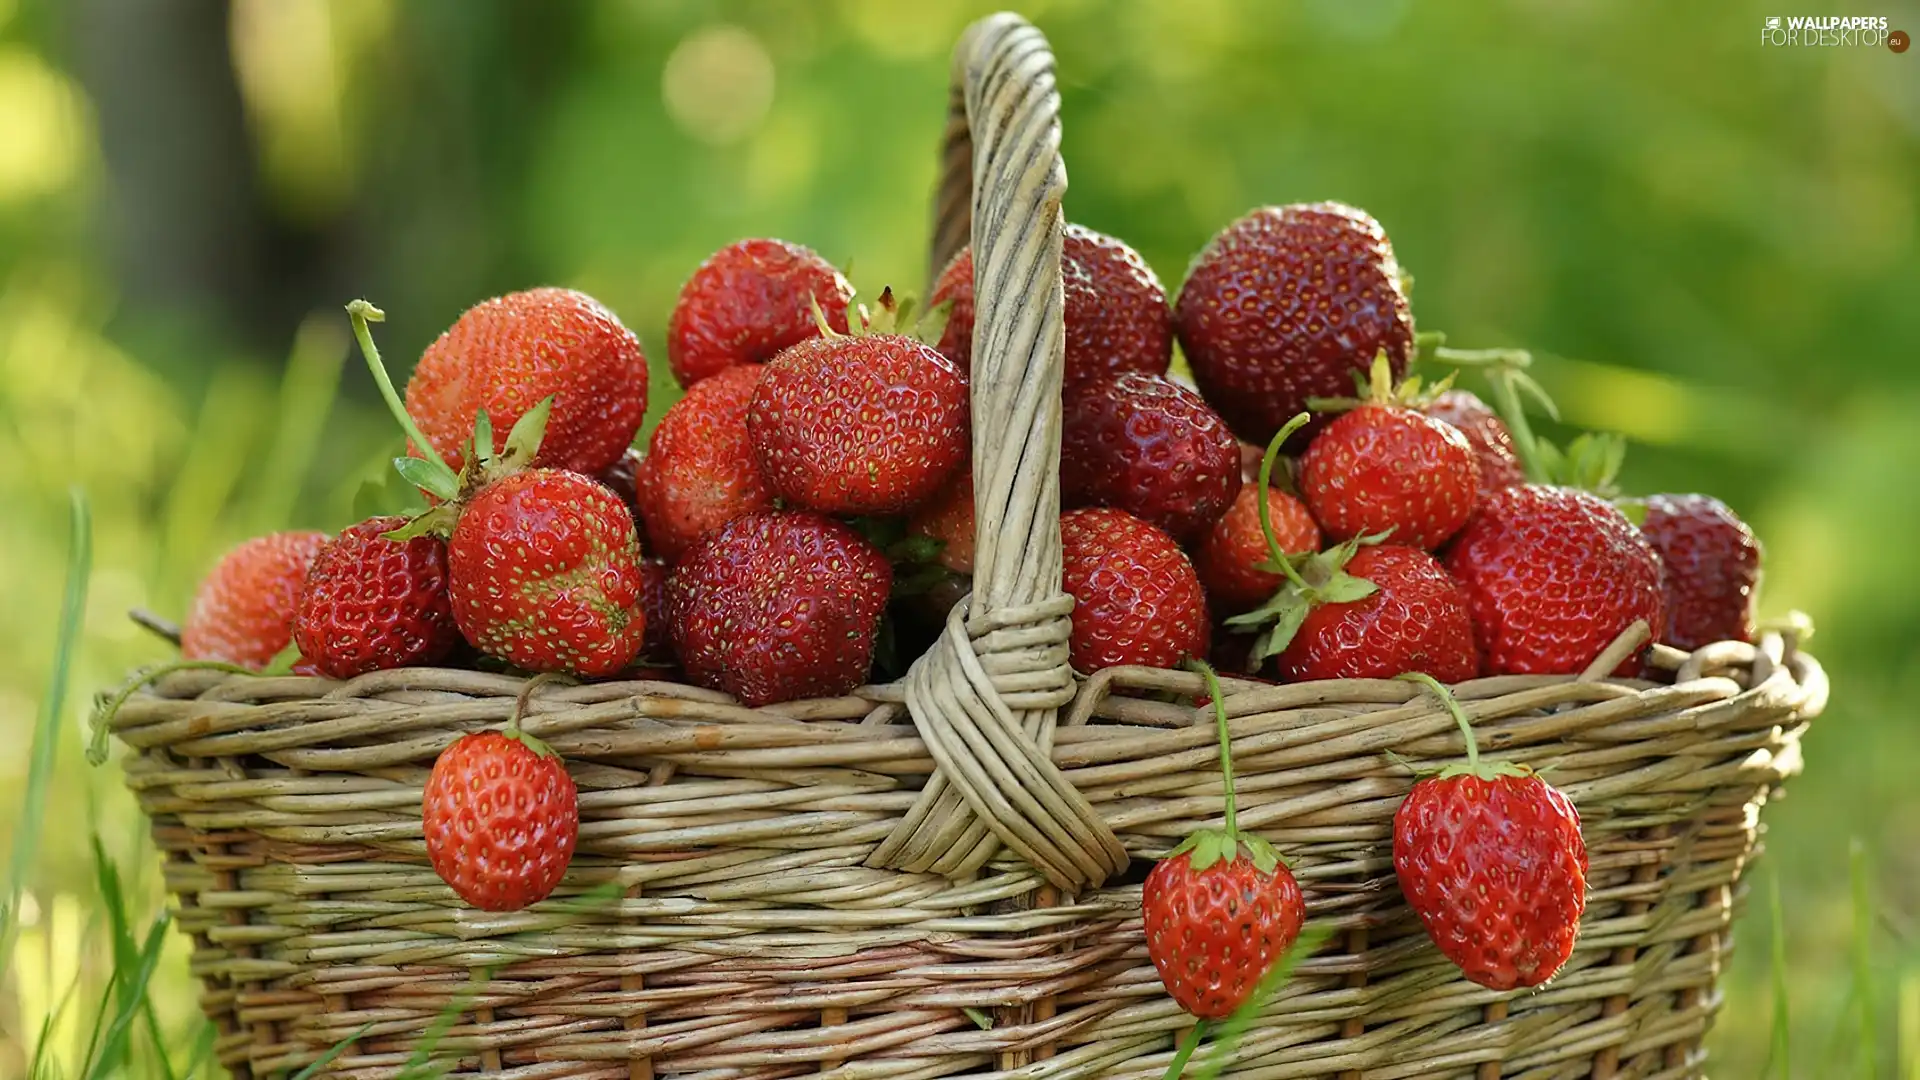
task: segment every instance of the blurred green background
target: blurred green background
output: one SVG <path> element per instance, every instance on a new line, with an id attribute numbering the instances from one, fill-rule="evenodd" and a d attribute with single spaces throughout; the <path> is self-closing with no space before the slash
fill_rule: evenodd
<path id="1" fill-rule="evenodd" d="M 87 840 L 96 832 L 129 879 L 141 927 L 160 902 L 140 819 L 113 770 L 89 770 L 79 754 L 87 693 L 165 651 L 124 617 L 133 605 L 179 614 L 203 568 L 231 542 L 274 527 L 345 525 L 349 494 L 394 445 L 363 368 L 350 359 L 342 302 L 364 294 L 390 313 L 381 338 L 398 372 L 472 301 L 549 281 L 584 288 L 613 307 L 663 361 L 663 329 L 677 286 L 707 252 L 744 235 L 782 235 L 848 264 L 863 293 L 923 283 L 926 224 L 951 41 L 984 6 L 958 3 L 362 0 L 0 0 L 0 746 L 0 843 L 10 843 L 32 725 L 54 647 L 69 485 L 83 485 L 95 504 L 96 569 L 48 813 L 0 994 L 0 1076 L 23 1075 L 37 1041 L 48 1063 L 78 1069 L 112 957 Z M 1713 1043 L 1725 1076 L 1760 1072 L 1772 1024 L 1766 884 L 1779 875 L 1797 1075 L 1920 1075 L 1920 801 L 1912 775 L 1920 755 L 1920 591 L 1908 546 L 1920 524 L 1920 257 L 1920 52 L 1761 46 L 1762 5 L 1517 0 L 1471 5 L 1405 0 L 1194 0 L 1116 4 L 1037 0 L 1024 8 L 1051 36 L 1061 63 L 1070 218 L 1130 240 L 1174 289 L 1189 257 L 1218 227 L 1257 203 L 1340 198 L 1382 220 L 1410 272 L 1419 324 L 1466 346 L 1526 345 L 1550 355 L 1538 372 L 1573 423 L 1627 434 L 1630 490 L 1716 492 L 1753 523 L 1769 547 L 1764 612 L 1810 611 L 1837 694 L 1806 742 L 1808 770 L 1776 804 Z M 174 941 L 154 983 L 157 1021 L 184 1072 L 197 1035 L 184 941 Z M 1864 847 L 1872 924 L 1857 941 L 1849 895 L 1849 841 Z M 1920 8 L 1876 0 L 1895 28 L 1920 30 Z M 1855 1054 L 1862 1015 L 1872 1018 L 1873 1061 Z"/>

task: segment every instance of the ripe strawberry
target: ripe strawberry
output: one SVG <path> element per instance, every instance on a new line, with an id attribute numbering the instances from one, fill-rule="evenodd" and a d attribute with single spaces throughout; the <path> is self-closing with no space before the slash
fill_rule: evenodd
<path id="1" fill-rule="evenodd" d="M 668 333 L 669 362 L 678 382 L 687 388 L 734 365 L 764 363 L 786 348 L 819 334 L 811 307 L 816 301 L 835 330 L 847 333 L 846 309 L 855 294 L 851 285 L 829 262 L 808 248 L 774 239 L 746 239 L 724 247 L 704 261 L 683 287 L 670 318 Z"/>
<path id="2" fill-rule="evenodd" d="M 1750 641 L 1753 636 L 1753 608 L 1763 552 L 1751 529 L 1723 503 L 1707 494 L 1653 495 L 1646 500 L 1647 514 L 1640 528 L 1663 562 L 1667 631 L 1660 641 L 1690 651 L 1720 640 Z"/>
<path id="3" fill-rule="evenodd" d="M 404 516 L 374 517 L 348 528 L 321 549 L 312 562 L 301 593 L 293 626 L 293 638 L 305 662 L 324 675 L 344 679 L 379 670 L 432 664 L 447 657 L 461 642 L 449 604 L 447 547 L 438 538 L 423 536 L 397 542 L 384 535 L 408 525 Z"/>
<path id="4" fill-rule="evenodd" d="M 1244 485 L 1230 508 L 1202 539 L 1196 558 L 1197 571 L 1212 604 L 1221 611 L 1238 613 L 1254 607 L 1272 595 L 1286 581 L 1282 574 L 1257 568 L 1270 557 L 1259 521 L 1259 489 L 1256 481 Z M 1267 491 L 1269 517 L 1282 551 L 1289 554 L 1312 553 L 1321 548 L 1322 534 L 1303 503 L 1286 493 L 1270 487 Z"/>
<path id="5" fill-rule="evenodd" d="M 181 631 L 181 654 L 184 659 L 218 661 L 258 670 L 264 668 L 289 644 L 299 595 L 314 556 L 330 538 L 322 532 L 280 532 L 247 540 L 226 553 L 201 582 Z"/>
<path id="6" fill-rule="evenodd" d="M 1435 558 L 1416 548 L 1391 543 L 1358 549 L 1346 566 L 1346 572 L 1373 585 L 1375 590 L 1358 600 L 1321 604 L 1310 611 L 1277 662 L 1280 673 L 1287 682 L 1356 678 L 1387 679 L 1408 672 L 1425 672 L 1448 684 L 1477 677 L 1480 661 L 1466 595 Z"/>
<path id="7" fill-rule="evenodd" d="M 510 427 L 544 398 L 555 398 L 536 465 L 596 474 L 614 464 L 632 441 L 646 411 L 648 366 L 639 341 L 613 314 L 590 297 L 569 289 L 539 288 L 487 300 L 468 310 L 425 351 L 406 387 L 406 410 L 435 449 L 456 472 L 464 463 L 464 446 L 474 433 L 477 413 L 484 408 L 493 422 L 496 451 L 502 448 Z"/>
<path id="8" fill-rule="evenodd" d="M 576 845 L 579 821 L 576 788 L 562 761 L 546 746 L 512 725 L 504 732 L 468 733 L 442 751 L 432 767 L 423 795 L 423 827 L 427 851 L 436 874 L 470 905 L 489 911 L 515 911 L 547 898 L 562 880 Z"/>
<path id="9" fill-rule="evenodd" d="M 942 545 L 936 561 L 956 574 L 972 574 L 975 542 L 975 514 L 973 477 L 970 469 L 963 465 L 952 480 L 939 492 L 920 507 L 909 523 L 909 534 L 937 541 Z"/>
<path id="10" fill-rule="evenodd" d="M 1238 445 L 1226 425 L 1199 396 L 1161 376 L 1126 372 L 1090 377 L 1064 393 L 1060 471 L 1062 499 L 1067 506 L 1107 505 L 1125 510 L 1183 539 L 1194 537 L 1213 525 L 1233 502 L 1242 485 Z"/>
<path id="11" fill-rule="evenodd" d="M 1645 618 L 1656 641 L 1665 631 L 1661 565 L 1653 547 L 1615 506 L 1596 496 L 1574 488 L 1525 485 L 1500 490 L 1487 498 L 1450 547 L 1445 566 L 1466 592 L 1484 653 L 1486 674 L 1572 674 L 1580 671 L 1634 620 Z M 1623 662 L 1614 674 L 1629 675 L 1641 669 L 1638 656 Z"/>
<path id="12" fill-rule="evenodd" d="M 1518 459 L 1513 438 L 1503 421 L 1486 403 L 1469 391 L 1450 389 L 1440 394 L 1425 406 L 1424 413 L 1459 429 L 1472 449 L 1479 468 L 1479 490 L 1483 496 L 1501 488 L 1526 483 L 1524 470 Z"/>
<path id="13" fill-rule="evenodd" d="M 967 386 L 955 367 L 937 351 L 906 335 L 880 333 L 808 339 L 786 350 L 767 365 L 748 409 L 748 430 L 760 467 L 776 493 L 794 505 L 824 513 L 867 515 L 903 512 L 933 495 L 966 459 L 969 444 Z"/>
<path id="14" fill-rule="evenodd" d="M 1139 254 L 1120 240 L 1071 223 L 1064 229 L 1061 270 L 1064 289 L 1065 381 L 1069 385 L 1092 375 L 1124 371 L 1165 374 L 1171 361 L 1172 322 L 1164 287 Z M 940 275 L 928 303 L 953 302 L 939 348 L 963 373 L 969 371 L 974 317 L 973 264 L 970 247 L 959 252 Z"/>
<path id="15" fill-rule="evenodd" d="M 1386 351 L 1394 378 L 1403 376 L 1413 348 L 1413 321 L 1391 245 L 1379 224 L 1363 211 L 1336 203 L 1257 208 L 1219 232 L 1193 263 L 1175 307 L 1175 329 L 1202 393 L 1242 439 L 1263 444 L 1312 398 L 1350 394 L 1355 371 L 1364 372 L 1377 353 Z"/>
<path id="16" fill-rule="evenodd" d="M 560 470 L 532 469 L 492 481 L 464 501 L 448 545 L 453 613 L 462 632 L 478 649 L 528 670 L 564 672 L 590 677 L 611 675 L 626 667 L 642 648 L 645 630 L 640 554 L 632 517 L 611 490 L 584 476 Z"/>
<path id="17" fill-rule="evenodd" d="M 1251 996 L 1274 963 L 1297 940 L 1305 919 L 1304 901 L 1296 879 L 1264 839 L 1238 830 L 1228 725 L 1218 683 L 1211 669 L 1200 663 L 1217 723 L 1224 785 L 1223 828 L 1196 831 L 1154 867 L 1143 886 L 1142 911 L 1149 955 L 1170 995 L 1189 1013 L 1203 1020 L 1226 1018 Z"/>
<path id="18" fill-rule="evenodd" d="M 807 511 L 758 512 L 735 519 L 711 534 L 676 567 L 670 580 L 668 601 L 674 646 L 688 676 L 697 684 L 727 691 L 751 708 L 801 698 L 841 695 L 859 686 L 869 675 L 877 629 L 892 585 L 892 568 L 879 550 L 848 526 Z"/>
<path id="19" fill-rule="evenodd" d="M 1479 474 L 1473 451 L 1458 429 L 1407 407 L 1368 403 L 1334 419 L 1313 439 L 1301 461 L 1300 490 L 1309 509 L 1331 537 L 1342 540 L 1365 534 L 1387 533 L 1393 541 L 1427 549 L 1437 547 L 1466 523 L 1479 495 Z"/>
<path id="20" fill-rule="evenodd" d="M 635 500 L 654 553 L 672 562 L 679 560 L 706 534 L 738 516 L 773 508 L 775 498 L 754 456 L 747 425 L 748 406 L 766 368 L 756 364 L 728 368 L 690 387 L 684 397 L 669 408 L 651 437 L 648 454 Z"/>
<path id="21" fill-rule="evenodd" d="M 647 558 L 642 560 L 640 568 L 642 583 L 642 604 L 645 620 L 644 642 L 640 658 L 662 664 L 672 663 L 674 656 L 668 602 L 668 585 L 671 569 L 662 559 Z"/>
<path id="22" fill-rule="evenodd" d="M 1176 666 L 1183 658 L 1207 656 L 1210 628 L 1204 593 L 1190 561 L 1172 538 L 1158 527 L 1117 509 L 1091 508 L 1070 511 L 1062 516 L 1063 589 L 1075 598 L 1070 643 L 1071 666 L 1085 675 L 1117 665 Z"/>
<path id="23" fill-rule="evenodd" d="M 1430 678 L 1418 679 L 1443 698 L 1466 737 L 1468 760 L 1417 782 L 1394 815 L 1394 863 L 1400 888 L 1437 948 L 1473 982 L 1494 990 L 1539 986 L 1558 972 L 1571 955 L 1584 909 L 1588 860 L 1576 810 L 1567 797 L 1523 765 L 1481 761 L 1470 725 L 1452 696 Z"/>

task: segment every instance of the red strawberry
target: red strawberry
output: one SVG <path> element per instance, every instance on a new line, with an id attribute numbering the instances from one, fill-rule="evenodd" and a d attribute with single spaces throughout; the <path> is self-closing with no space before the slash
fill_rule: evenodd
<path id="1" fill-rule="evenodd" d="M 640 552 L 631 515 L 613 492 L 585 476 L 558 470 L 535 469 L 514 473 L 486 485 L 463 504 L 449 542 L 452 610 L 461 630 L 478 649 L 528 670 L 564 672 L 590 677 L 611 675 L 626 667 L 642 648 L 645 630 Z"/>
<path id="2" fill-rule="evenodd" d="M 848 526 L 811 512 L 759 512 L 735 519 L 710 535 L 675 568 L 669 583 L 669 611 L 675 649 L 689 677 L 697 684 L 724 690 L 752 708 L 802 698 L 841 695 L 859 686 L 868 677 L 878 625 L 892 584 L 892 568 L 879 550 Z"/>
<path id="3" fill-rule="evenodd" d="M 1400 888 L 1437 948 L 1474 983 L 1496 990 L 1538 986 L 1558 972 L 1571 955 L 1585 903 L 1588 854 L 1580 832 L 1578 813 L 1566 796 L 1524 766 L 1480 760 L 1471 728 L 1456 702 L 1431 679 L 1421 679 L 1443 697 L 1467 738 L 1468 761 L 1416 782 L 1394 817 L 1394 864 Z"/>
<path id="4" fill-rule="evenodd" d="M 562 761 L 540 742 L 510 726 L 507 732 L 469 733 L 443 750 L 433 765 L 423 795 L 423 831 L 433 869 L 463 900 L 485 911 L 515 911 L 548 897 L 563 878 L 576 845 L 579 821 L 576 788 Z"/>
<path id="5" fill-rule="evenodd" d="M 492 421 L 496 450 L 502 448 L 511 426 L 545 397 L 555 397 L 536 465 L 596 474 L 614 464 L 632 441 L 646 411 L 648 366 L 639 341 L 613 314 L 590 297 L 569 289 L 540 288 L 491 299 L 468 310 L 426 350 L 406 387 L 406 410 L 432 445 L 456 472 L 464 462 L 464 446 L 474 434 L 477 412 L 484 408 Z"/>
<path id="6" fill-rule="evenodd" d="M 1198 535 L 1226 512 L 1242 485 L 1239 447 L 1226 425 L 1199 396 L 1161 376 L 1124 372 L 1088 378 L 1064 394 L 1060 475 L 1063 502 L 1069 506 L 1106 505 L 1123 509 L 1184 539 Z"/>
<path id="7" fill-rule="evenodd" d="M 299 595 L 314 556 L 330 538 L 323 532 L 280 532 L 247 540 L 226 553 L 201 582 L 181 631 L 181 654 L 184 659 L 220 661 L 258 670 L 265 667 L 289 644 Z"/>
<path id="8" fill-rule="evenodd" d="M 1690 651 L 1720 640 L 1750 641 L 1753 636 L 1753 607 L 1763 553 L 1751 529 L 1723 503 L 1707 494 L 1653 495 L 1646 500 L 1647 513 L 1640 529 L 1661 557 L 1664 567 L 1667 630 L 1662 642 Z"/>
<path id="9" fill-rule="evenodd" d="M 293 626 L 293 638 L 305 662 L 321 673 L 341 680 L 373 671 L 432 664 L 447 657 L 461 642 L 449 604 L 447 548 L 441 540 L 425 535 L 398 542 L 384 536 L 409 524 L 403 516 L 373 517 L 345 530 L 316 554 L 303 586 Z"/>
<path id="10" fill-rule="evenodd" d="M 1474 508 L 1479 494 L 1479 474 L 1473 451 L 1458 429 L 1407 407 L 1367 403 L 1333 420 L 1313 439 L 1301 461 L 1300 490 L 1309 509 L 1331 537 L 1342 540 L 1365 534 L 1387 533 L 1392 541 L 1426 549 L 1437 547 L 1464 525 Z"/>
<path id="11" fill-rule="evenodd" d="M 1257 569 L 1270 558 L 1259 519 L 1257 482 L 1244 485 L 1230 508 L 1203 538 L 1196 557 L 1197 570 L 1212 603 L 1220 611 L 1239 612 L 1252 608 L 1271 596 L 1284 582 L 1283 574 Z M 1289 554 L 1317 552 L 1322 542 L 1321 532 L 1303 503 L 1284 492 L 1269 487 L 1267 494 L 1269 517 L 1282 551 Z"/>
<path id="12" fill-rule="evenodd" d="M 1140 255 L 1122 241 L 1070 223 L 1064 230 L 1061 268 L 1064 288 L 1065 378 L 1068 385 L 1097 374 L 1124 371 L 1164 374 L 1171 360 L 1172 323 L 1163 286 Z M 973 264 L 970 247 L 958 253 L 941 274 L 928 303 L 953 302 L 938 348 L 963 372 L 969 371 L 974 317 Z"/>
<path id="13" fill-rule="evenodd" d="M 1351 394 L 1354 378 L 1384 349 L 1396 379 L 1404 373 L 1413 349 L 1413 321 L 1391 245 L 1378 223 L 1363 211 L 1336 203 L 1257 208 L 1216 235 L 1192 265 L 1175 307 L 1175 329 L 1202 393 L 1242 439 L 1263 444 L 1312 398 Z"/>
<path id="14" fill-rule="evenodd" d="M 759 464 L 775 492 L 792 504 L 824 513 L 867 515 L 903 512 L 932 496 L 966 459 L 969 447 L 967 386 L 956 369 L 942 354 L 909 336 L 884 333 L 811 339 L 787 349 L 767 365 L 748 409 L 748 430 Z"/>
<path id="15" fill-rule="evenodd" d="M 1480 662 L 1466 596 L 1434 557 L 1416 548 L 1393 544 L 1360 548 L 1346 565 L 1346 572 L 1375 586 L 1370 594 L 1356 600 L 1323 604 L 1312 608 L 1277 662 L 1285 681 L 1302 682 L 1326 679 L 1386 679 L 1408 672 L 1425 672 L 1448 684 L 1477 677 Z"/>
<path id="16" fill-rule="evenodd" d="M 649 558 L 642 560 L 640 568 L 642 579 L 642 604 L 645 616 L 644 640 L 641 658 L 661 663 L 670 663 L 674 656 L 668 604 L 668 585 L 671 569 L 663 560 Z"/>
<path id="17" fill-rule="evenodd" d="M 1472 448 L 1479 468 L 1479 487 L 1483 496 L 1501 488 L 1526 483 L 1524 470 L 1518 459 L 1513 438 L 1503 421 L 1486 403 L 1469 391 L 1454 389 L 1443 392 L 1424 407 L 1426 414 L 1458 428 Z"/>
<path id="18" fill-rule="evenodd" d="M 847 333 L 846 311 L 855 290 L 829 262 L 808 248 L 774 239 L 747 239 L 728 245 L 707 259 L 684 285 L 671 315 L 668 330 L 669 362 L 677 380 L 687 388 L 734 365 L 765 363 L 785 348 L 819 334 L 811 308 L 816 301 L 835 331 Z"/>
<path id="19" fill-rule="evenodd" d="M 1581 672 L 1619 633 L 1637 619 L 1645 619 L 1657 641 L 1665 630 L 1661 566 L 1655 549 L 1615 506 L 1596 496 L 1574 488 L 1524 485 L 1502 489 L 1489 496 L 1451 546 L 1445 565 L 1466 592 L 1484 653 L 1486 674 L 1569 674 Z M 1628 675 L 1641 669 L 1635 656 L 1622 663 L 1615 674 Z"/>
<path id="20" fill-rule="evenodd" d="M 1072 510 L 1062 516 L 1063 589 L 1075 598 L 1070 645 L 1071 665 L 1084 675 L 1117 665 L 1176 666 L 1183 658 L 1207 655 L 1210 627 L 1204 594 L 1192 565 L 1177 543 L 1164 530 L 1111 507 Z"/>
<path id="21" fill-rule="evenodd" d="M 1211 670 L 1202 666 L 1218 729 L 1225 794 L 1223 828 L 1197 831 L 1154 867 L 1143 886 L 1142 911 L 1149 955 L 1170 995 L 1189 1013 L 1202 1019 L 1224 1019 L 1248 1000 L 1276 961 L 1296 941 L 1304 924 L 1305 906 L 1298 882 L 1265 839 L 1238 830 L 1228 725 L 1218 683 Z"/>
<path id="22" fill-rule="evenodd" d="M 738 516 L 774 508 L 774 494 L 761 473 L 748 437 L 747 410 L 765 369 L 757 364 L 726 369 L 690 387 L 684 397 L 669 409 L 652 435 L 635 501 L 654 552 L 671 562 L 681 559 L 701 537 Z"/>
<path id="23" fill-rule="evenodd" d="M 924 537 L 942 543 L 937 561 L 955 574 L 972 574 L 975 540 L 975 513 L 972 471 L 963 466 L 951 482 L 919 508 L 909 524 L 909 535 Z"/>

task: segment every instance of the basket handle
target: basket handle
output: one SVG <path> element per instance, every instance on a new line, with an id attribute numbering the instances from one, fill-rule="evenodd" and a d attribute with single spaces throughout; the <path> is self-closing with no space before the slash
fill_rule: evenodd
<path id="1" fill-rule="evenodd" d="M 1077 894 L 1124 869 L 1129 858 L 1114 833 L 1049 759 L 1057 711 L 1076 693 L 1068 652 L 1072 599 L 1062 591 L 1059 464 L 1064 335 L 1061 254 L 1066 173 L 1062 162 L 1053 54 L 1041 32 L 1016 15 L 1002 13 L 970 25 L 955 49 L 942 180 L 937 194 L 932 252 L 934 274 L 970 239 L 974 258 L 975 316 L 971 364 L 971 401 L 976 534 L 973 592 L 950 613 L 944 633 L 906 676 L 906 705 L 938 767 L 910 812 L 868 860 L 874 865 L 962 878 L 977 871 L 1005 847 L 1024 858 L 1058 887 Z"/>

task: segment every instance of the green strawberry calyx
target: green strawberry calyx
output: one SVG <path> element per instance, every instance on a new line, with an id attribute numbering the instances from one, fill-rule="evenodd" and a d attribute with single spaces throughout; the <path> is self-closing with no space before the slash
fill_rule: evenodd
<path id="1" fill-rule="evenodd" d="M 916 298 L 907 294 L 896 295 L 892 287 L 886 286 L 876 300 L 877 310 L 872 310 L 855 300 L 850 300 L 844 310 L 849 331 L 843 334 L 832 327 L 816 297 L 809 295 L 810 309 L 821 336 L 829 339 L 883 335 L 905 336 L 930 347 L 936 346 L 943 334 L 951 313 L 953 301 L 947 300 L 921 311 Z"/>
<path id="2" fill-rule="evenodd" d="M 1249 655 L 1249 670 L 1256 670 L 1263 661 L 1285 650 L 1315 606 L 1361 600 L 1378 590 L 1374 583 L 1347 573 L 1344 568 L 1361 546 L 1376 544 L 1387 538 L 1391 531 L 1354 537 L 1326 552 L 1284 553 L 1274 532 L 1268 498 L 1275 463 L 1284 442 L 1311 418 L 1308 413 L 1301 412 L 1280 429 L 1267 446 L 1258 472 L 1256 509 L 1269 557 L 1255 568 L 1284 576 L 1286 580 L 1266 602 L 1254 609 L 1226 620 L 1228 626 L 1239 629 L 1261 628 Z"/>
<path id="3" fill-rule="evenodd" d="M 457 474 L 437 451 L 405 408 L 371 336 L 370 323 L 385 321 L 384 312 L 362 298 L 345 305 L 361 352 L 386 404 L 408 438 L 410 447 L 422 456 L 406 455 L 393 459 L 394 470 L 403 479 L 436 502 L 400 528 L 385 534 L 386 540 L 403 541 L 422 535 L 449 536 L 462 508 L 479 490 L 502 478 L 530 467 L 540 448 L 555 400 L 550 394 L 516 420 L 502 448 L 496 453 L 492 421 L 484 408 L 477 412 L 473 436 L 466 445 L 464 466 Z"/>
<path id="4" fill-rule="evenodd" d="M 1281 863 L 1278 853 L 1263 838 L 1239 830 L 1230 743 L 1231 736 L 1224 704 L 1222 688 L 1212 667 L 1204 661 L 1193 659 L 1187 665 L 1202 676 L 1209 692 L 1216 723 L 1224 790 L 1223 826 L 1218 829 L 1207 828 L 1195 831 L 1167 854 L 1167 859 L 1188 853 L 1191 871 L 1203 871 L 1224 859 L 1230 862 L 1244 855 L 1262 874 L 1272 874 Z"/>
<path id="5" fill-rule="evenodd" d="M 1524 765 L 1499 759 L 1482 761 L 1474 732 L 1469 719 L 1457 700 L 1447 687 L 1431 676 L 1421 672 L 1407 672 L 1395 678 L 1420 685 L 1440 701 L 1455 721 L 1464 738 L 1467 755 L 1466 761 L 1449 764 L 1436 775 L 1440 779 L 1470 775 L 1489 782 L 1500 776 L 1525 777 L 1534 775 L 1534 770 Z"/>
<path id="6" fill-rule="evenodd" d="M 1314 412 L 1332 412 L 1349 411 L 1365 405 L 1394 406 L 1419 410 L 1452 387 L 1458 372 L 1450 371 L 1437 381 L 1428 382 L 1418 375 L 1410 375 L 1395 384 L 1386 350 L 1380 349 L 1364 375 L 1358 368 L 1353 371 L 1357 397 L 1314 397 L 1307 400 L 1307 408 Z"/>

